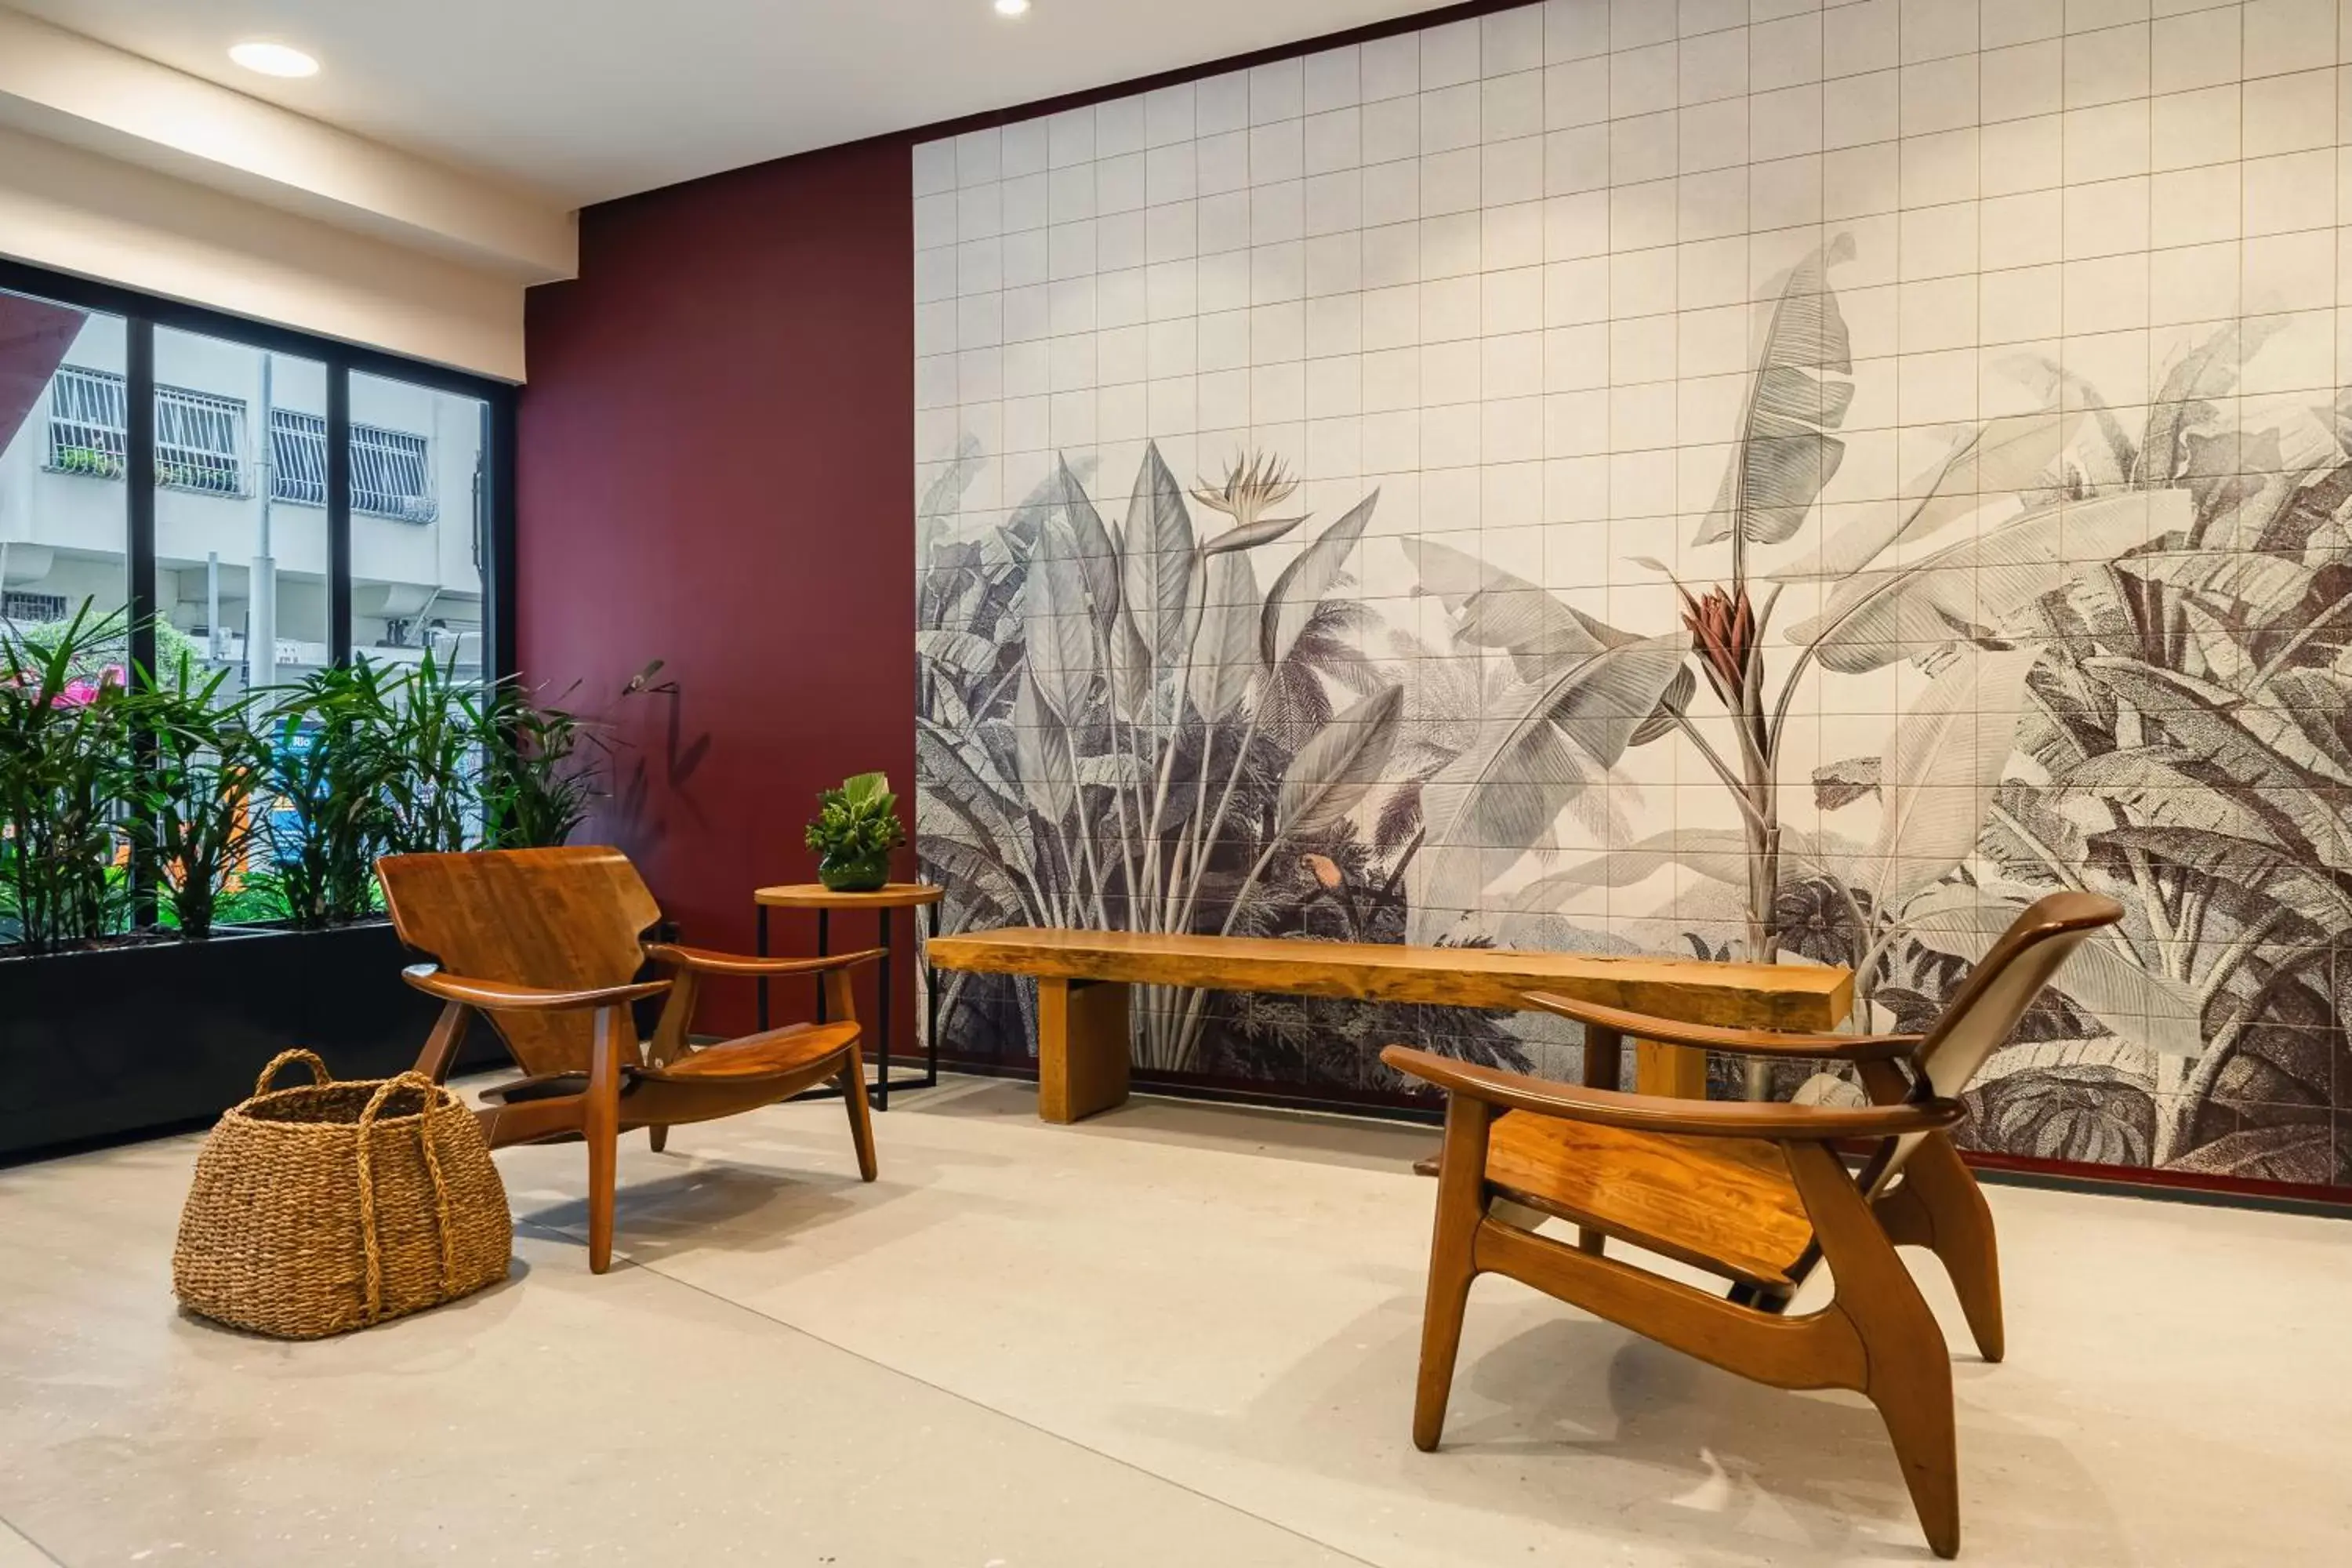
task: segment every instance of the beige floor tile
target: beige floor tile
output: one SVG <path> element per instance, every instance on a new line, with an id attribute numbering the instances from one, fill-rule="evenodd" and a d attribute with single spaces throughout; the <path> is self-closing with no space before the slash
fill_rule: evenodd
<path id="1" fill-rule="evenodd" d="M 660 1275 L 629 1267 L 593 1279 L 572 1241 L 526 1226 L 509 1282 L 458 1305 L 339 1340 L 293 1346 L 224 1331 L 176 1313 L 167 1293 L 171 1230 L 194 1146 L 185 1140 L 0 1173 L 0 1225 L 13 1257 L 0 1293 L 0 1511 L 62 1563 L 372 1563 L 585 1562 L 1096 1567 L 1110 1531 L 1121 1534 L 1120 1561 L 1189 1568 L 1204 1561 L 1318 1566 L 1345 1560 L 1311 1542 Z"/>
<path id="2" fill-rule="evenodd" d="M 70 1564 L 169 1546 L 226 1562 L 280 1542 L 295 1561 L 504 1561 L 540 1548 L 569 1559 L 876 1563 L 1253 1565 L 1357 1560 L 1399 1568 L 1535 1563 L 1811 1564 L 1928 1560 L 1881 1427 L 1858 1397 L 1779 1394 L 1718 1373 L 1499 1279 L 1476 1288 L 1445 1447 L 1424 1457 L 1406 1441 L 1432 1187 L 1405 1170 L 1433 1142 L 1425 1129 L 1147 1100 L 1076 1128 L 1044 1127 L 1021 1086 L 964 1080 L 880 1117 L 882 1181 L 856 1183 L 837 1103 L 813 1102 L 676 1132 L 666 1155 L 626 1141 L 619 1245 L 635 1267 L 585 1273 L 577 1145 L 501 1152 L 529 1273 L 466 1306 L 322 1346 L 280 1347 L 178 1319 L 161 1294 L 186 1142 L 0 1173 L 0 1231 L 26 1238 L 0 1290 L 0 1514 Z M 2335 1221 L 2008 1188 L 1993 1190 L 2010 1274 L 2011 1361 L 1979 1363 L 1931 1259 L 1919 1273 L 1956 1346 L 1967 1563 L 2016 1566 L 2336 1563 L 2352 1532 L 2352 1423 L 2340 1303 L 2352 1297 L 2352 1231 Z"/>

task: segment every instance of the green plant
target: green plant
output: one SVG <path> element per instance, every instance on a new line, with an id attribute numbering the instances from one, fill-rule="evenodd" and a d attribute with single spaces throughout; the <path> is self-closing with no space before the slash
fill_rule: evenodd
<path id="1" fill-rule="evenodd" d="M 52 466 L 58 472 L 106 479 L 120 478 L 123 466 L 121 458 L 100 448 L 79 446 L 68 446 L 58 449 Z"/>
<path id="2" fill-rule="evenodd" d="M 849 776 L 840 787 L 821 792 L 819 815 L 808 824 L 804 837 L 807 847 L 818 852 L 827 865 L 845 865 L 867 861 L 884 856 L 905 841 L 905 831 L 897 813 L 897 797 L 889 789 L 887 775 L 877 772 Z"/>
<path id="3" fill-rule="evenodd" d="M 374 744 L 381 749 L 384 795 L 384 851 L 391 853 L 453 852 L 467 848 L 474 837 L 475 806 L 488 729 L 483 696 L 478 684 L 460 678 L 428 647 L 415 666 L 373 666 L 380 679 L 363 687 L 377 704 L 369 716 Z"/>
<path id="4" fill-rule="evenodd" d="M 598 792 L 596 759 L 581 753 L 583 743 L 602 744 L 580 715 L 559 706 L 535 704 L 519 683 L 511 680 L 499 684 L 486 704 L 479 795 L 484 845 L 495 848 L 549 847 L 565 844 L 586 816 Z"/>
<path id="5" fill-rule="evenodd" d="M 129 700 L 131 719 L 145 742 L 143 765 L 129 770 L 127 795 L 133 808 L 126 821 L 126 832 L 136 852 L 153 868 L 167 902 L 170 923 L 190 939 L 207 936 L 219 914 L 224 888 L 245 864 L 261 827 L 254 794 L 270 762 L 270 743 L 251 693 L 223 697 L 228 669 L 201 675 L 184 649 L 164 680 L 142 669 Z"/>
<path id="6" fill-rule="evenodd" d="M 348 921 L 373 911 L 375 897 L 373 862 L 395 832 L 390 803 L 399 756 L 385 736 L 393 688 L 402 677 L 372 660 L 322 669 L 278 693 L 269 713 L 269 749 L 266 777 L 273 801 L 265 829 L 291 919 L 299 927 L 312 928 Z"/>
<path id="7" fill-rule="evenodd" d="M 121 810 L 131 757 L 131 731 L 121 668 L 102 667 L 86 675 L 97 649 L 121 638 L 123 618 L 120 612 L 100 616 L 87 600 L 70 620 L 47 635 L 20 634 L 0 625 L 0 899 L 23 949 L 38 953 L 116 931 L 128 909 L 128 880 L 110 874 L 124 842 Z"/>

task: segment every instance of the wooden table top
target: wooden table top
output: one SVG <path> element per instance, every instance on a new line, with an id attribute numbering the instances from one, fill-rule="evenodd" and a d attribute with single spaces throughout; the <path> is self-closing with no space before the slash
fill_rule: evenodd
<path id="1" fill-rule="evenodd" d="M 940 935 L 927 945 L 928 961 L 938 969 L 1034 975 L 1041 978 L 1188 986 L 1522 1010 L 1524 993 L 1538 990 L 1691 1022 L 1799 1029 L 1831 1029 L 1843 1021 L 1852 1005 L 1852 976 L 1844 967 L 1754 964 L 1672 958 L 1036 928 Z"/>
<path id="2" fill-rule="evenodd" d="M 803 909 L 883 908 L 919 907 L 938 902 L 943 896 L 943 889 L 935 884 L 891 882 L 874 891 L 835 891 L 817 883 L 778 885 L 755 889 L 754 903 L 767 907 Z"/>

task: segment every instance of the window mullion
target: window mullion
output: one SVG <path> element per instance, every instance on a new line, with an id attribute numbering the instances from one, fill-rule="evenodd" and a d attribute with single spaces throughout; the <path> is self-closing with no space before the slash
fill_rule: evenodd
<path id="1" fill-rule="evenodd" d="M 325 494 L 329 573 L 328 594 L 329 657 L 332 663 L 347 663 L 352 654 L 352 468 L 351 458 L 350 371 L 348 363 L 338 358 L 327 365 L 325 441 Z"/>

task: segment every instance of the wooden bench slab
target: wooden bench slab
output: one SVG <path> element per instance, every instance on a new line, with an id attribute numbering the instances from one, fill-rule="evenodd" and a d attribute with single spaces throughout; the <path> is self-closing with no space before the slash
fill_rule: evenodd
<path id="1" fill-rule="evenodd" d="M 1040 1115 L 1049 1121 L 1073 1121 L 1125 1100 L 1129 1079 L 1128 986 L 1137 984 L 1275 993 L 1524 1011 L 1526 992 L 1549 991 L 1633 1011 L 1722 1026 L 1814 1030 L 1836 1027 L 1852 1006 L 1851 975 L 1843 968 L 1712 963 L 1701 960 L 1041 928 L 1010 928 L 932 938 L 926 955 L 936 969 L 1030 975 L 1040 983 Z M 1644 1092 L 1700 1096 L 1705 1090 L 1701 1053 L 1638 1043 L 1637 1078 Z"/>

